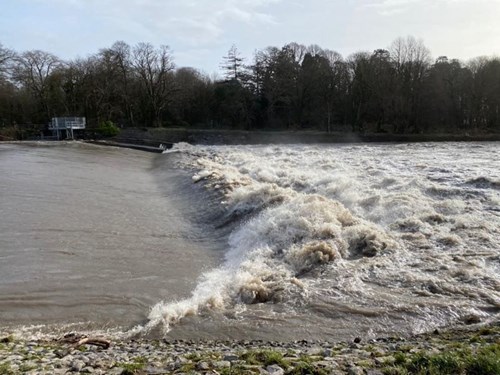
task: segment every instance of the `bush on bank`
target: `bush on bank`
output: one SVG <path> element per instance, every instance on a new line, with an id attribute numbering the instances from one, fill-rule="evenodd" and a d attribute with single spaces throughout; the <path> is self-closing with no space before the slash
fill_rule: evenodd
<path id="1" fill-rule="evenodd" d="M 106 137 L 112 137 L 117 135 L 120 133 L 120 129 L 111 121 L 105 121 L 101 122 L 96 130 L 101 136 Z"/>

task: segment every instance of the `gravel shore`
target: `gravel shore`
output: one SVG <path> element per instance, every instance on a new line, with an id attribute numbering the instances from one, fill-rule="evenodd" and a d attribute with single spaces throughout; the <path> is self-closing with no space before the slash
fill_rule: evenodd
<path id="1" fill-rule="evenodd" d="M 464 327 L 407 337 L 393 337 L 365 340 L 357 338 L 352 342 L 318 342 L 302 341 L 288 342 L 237 341 L 223 342 L 219 341 L 149 340 L 145 339 L 117 341 L 110 342 L 109 348 L 104 337 L 92 344 L 77 345 L 83 337 L 77 334 L 70 334 L 58 339 L 29 341 L 13 336 L 0 336 L 0 374 L 59 374 L 80 373 L 103 374 L 258 374 L 349 374 L 353 375 L 408 374 L 500 374 L 500 325 L 496 323 L 486 326 Z"/>

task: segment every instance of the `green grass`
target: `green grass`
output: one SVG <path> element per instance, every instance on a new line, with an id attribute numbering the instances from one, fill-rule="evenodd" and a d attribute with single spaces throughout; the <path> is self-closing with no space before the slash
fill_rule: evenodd
<path id="1" fill-rule="evenodd" d="M 183 373 L 191 373 L 195 371 L 196 370 L 196 366 L 195 363 L 190 362 L 183 365 L 180 370 Z"/>
<path id="2" fill-rule="evenodd" d="M 0 375 L 13 375 L 14 373 L 11 368 L 9 364 L 7 363 L 3 363 L 5 364 L 0 364 Z"/>
<path id="3" fill-rule="evenodd" d="M 19 367 L 19 371 L 22 373 L 24 373 L 33 370 L 37 368 L 38 367 L 32 364 L 25 364 L 27 363 L 23 364 Z"/>
<path id="4" fill-rule="evenodd" d="M 395 354 L 395 362 L 393 366 L 383 367 L 382 372 L 386 375 L 458 375 L 462 374 L 473 375 L 500 375 L 500 344 L 492 344 L 483 347 L 474 352 L 469 349 L 456 350 L 435 354 L 430 354 L 425 352 L 421 352 L 411 355 L 399 352 Z"/>
<path id="5" fill-rule="evenodd" d="M 133 357 L 133 362 L 121 363 L 116 363 L 115 367 L 119 367 L 124 369 L 123 370 L 122 375 L 132 375 L 136 374 L 139 370 L 141 370 L 146 366 L 147 360 L 146 358 L 142 357 L 135 357 L 134 359 Z"/>
<path id="6" fill-rule="evenodd" d="M 242 365 L 232 365 L 234 366 L 222 368 L 219 373 L 221 374 L 219 375 L 260 375 L 259 371 L 255 369 L 249 369 Z"/>
<path id="7" fill-rule="evenodd" d="M 285 373 L 288 375 L 326 375 L 330 373 L 325 370 L 317 368 L 310 363 L 302 361 L 300 361 L 292 367 Z"/>
<path id="8" fill-rule="evenodd" d="M 404 353 L 402 352 L 398 352 L 394 354 L 395 361 L 394 364 L 397 365 L 403 365 L 405 364 L 407 359 L 407 355 Z"/>
<path id="9" fill-rule="evenodd" d="M 262 365 L 267 366 L 275 364 L 285 369 L 286 369 L 291 365 L 288 361 L 283 358 L 283 354 L 279 352 L 271 350 L 254 350 L 243 353 L 239 358 L 245 361 L 251 365 Z"/>
<path id="10" fill-rule="evenodd" d="M 401 366 L 389 366 L 391 367 L 386 367 L 381 370 L 384 375 L 408 375 L 409 373 L 407 369 Z"/>
<path id="11" fill-rule="evenodd" d="M 490 345 L 480 349 L 476 356 L 469 358 L 466 369 L 468 374 L 478 375 L 489 374 L 500 374 L 500 344 L 496 344 Z"/>

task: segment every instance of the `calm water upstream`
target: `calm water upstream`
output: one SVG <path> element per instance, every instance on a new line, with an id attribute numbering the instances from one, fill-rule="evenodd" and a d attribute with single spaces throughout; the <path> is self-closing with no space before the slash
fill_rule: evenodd
<path id="1" fill-rule="evenodd" d="M 81 144 L 0 144 L 0 322 L 11 329 L 37 323 L 53 331 L 75 322 L 91 329 L 113 328 L 129 334 L 162 335 L 178 338 L 334 339 L 417 332 L 474 319 L 485 320 L 498 319 L 500 310 L 500 148 L 498 143 L 445 143 L 373 145 L 192 146 L 181 144 L 161 155 Z"/>
<path id="2" fill-rule="evenodd" d="M 207 269 L 216 265 L 220 256 L 207 233 L 196 229 L 187 221 L 195 208 L 180 198 L 178 192 L 170 188 L 177 183 L 176 188 L 182 185 L 182 175 L 166 172 L 154 173 L 153 154 L 130 150 L 98 147 L 80 144 L 54 145 L 33 145 L 1 144 L 0 152 L 0 322 L 9 325 L 40 323 L 47 324 L 66 322 L 91 322 L 91 326 L 98 328 L 109 326 L 135 324 L 146 318 L 149 307 L 161 299 L 186 298 L 195 285 L 197 276 Z M 172 181 L 160 183 L 166 173 Z M 193 205 L 197 197 L 193 194 Z"/>

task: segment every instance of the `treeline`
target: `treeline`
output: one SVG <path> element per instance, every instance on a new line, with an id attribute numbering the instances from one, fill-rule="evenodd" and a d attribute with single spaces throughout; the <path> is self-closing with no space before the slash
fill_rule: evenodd
<path id="1" fill-rule="evenodd" d="M 315 45 L 307 46 L 291 43 L 280 48 L 270 47 L 256 52 L 250 61 L 244 60 L 234 46 L 222 60 L 223 79 L 213 79 L 193 68 L 175 68 L 171 51 L 165 45 L 157 48 L 146 42 L 132 47 L 123 42 L 118 42 L 88 57 L 65 62 L 52 54 L 39 50 L 16 52 L 0 46 L 0 127 L 27 124 L 46 124 L 53 116 L 85 116 L 92 127 L 109 120 L 123 127 L 138 127 L 159 126 L 235 129 L 315 129 L 327 131 L 410 133 L 475 133 L 500 132 L 500 59 L 480 57 L 466 63 L 445 57 L 432 61 L 428 50 L 421 41 L 409 37 L 396 39 L 387 49 L 356 53 L 346 58 L 335 52 Z"/>

